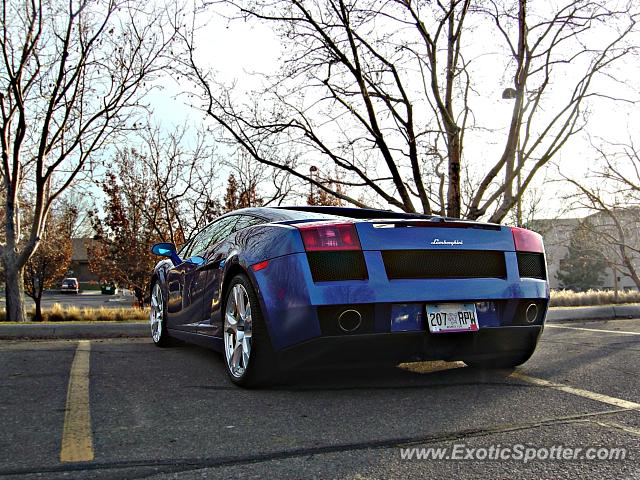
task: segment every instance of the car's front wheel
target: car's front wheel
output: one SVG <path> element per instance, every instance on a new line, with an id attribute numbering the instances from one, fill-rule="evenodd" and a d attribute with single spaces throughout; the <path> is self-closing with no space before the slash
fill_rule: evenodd
<path id="1" fill-rule="evenodd" d="M 250 387 L 266 386 L 274 381 L 278 374 L 277 362 L 275 356 L 262 314 L 257 296 L 247 276 L 242 273 L 233 277 L 226 292 L 224 308 L 224 354 L 226 371 L 232 381 L 239 386 Z"/>
<path id="2" fill-rule="evenodd" d="M 152 286 L 150 302 L 150 323 L 152 339 L 155 345 L 161 347 L 166 347 L 171 345 L 171 339 L 168 335 L 166 321 L 166 304 L 160 283 L 156 281 Z"/>

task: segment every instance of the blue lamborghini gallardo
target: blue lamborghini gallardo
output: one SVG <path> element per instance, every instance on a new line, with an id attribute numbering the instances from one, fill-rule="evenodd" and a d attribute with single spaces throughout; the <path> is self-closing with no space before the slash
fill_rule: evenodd
<path id="1" fill-rule="evenodd" d="M 220 217 L 193 237 L 177 251 L 172 243 L 155 244 L 152 251 L 163 257 L 152 273 L 150 322 L 153 341 L 159 346 L 168 346 L 174 338 L 221 350 L 229 378 L 241 386 L 267 385 L 283 372 L 297 369 L 434 359 L 459 360 L 479 368 L 508 368 L 524 363 L 533 353 L 543 328 L 550 297 L 542 238 L 538 234 L 525 229 L 454 219 L 369 209 L 333 207 L 245 208 Z"/>

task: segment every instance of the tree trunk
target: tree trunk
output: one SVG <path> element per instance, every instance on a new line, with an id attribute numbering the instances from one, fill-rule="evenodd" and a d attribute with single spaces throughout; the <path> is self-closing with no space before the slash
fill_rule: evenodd
<path id="1" fill-rule="evenodd" d="M 460 164 L 461 158 L 459 133 L 454 133 L 453 135 L 449 135 L 449 150 L 448 179 L 449 181 L 447 195 L 447 217 L 460 218 L 461 214 L 461 202 L 460 179 Z"/>
<path id="2" fill-rule="evenodd" d="M 447 61 L 445 96 L 445 129 L 447 134 L 448 166 L 447 217 L 460 218 L 461 214 L 461 203 L 460 180 L 461 158 L 460 128 L 457 124 L 453 104 L 454 85 L 459 53 L 459 37 L 456 31 L 455 17 L 456 1 L 450 0 L 450 14 L 448 20 Z M 435 68 L 434 62 L 431 68 Z"/>
<path id="3" fill-rule="evenodd" d="M 42 316 L 41 303 L 41 296 L 34 299 L 35 307 L 35 315 L 33 319 L 33 321 L 38 322 L 42 322 L 43 320 Z"/>
<path id="4" fill-rule="evenodd" d="M 27 321 L 25 306 L 23 283 L 23 271 L 5 261 L 5 272 L 6 280 L 5 291 L 7 318 L 8 321 L 21 322 Z"/>
<path id="5" fill-rule="evenodd" d="M 33 321 L 39 322 L 43 321 L 42 315 L 41 304 L 41 300 L 43 292 L 44 279 L 39 277 L 37 286 L 35 286 L 34 291 L 34 295 L 33 299 L 35 304 L 35 315 Z"/>

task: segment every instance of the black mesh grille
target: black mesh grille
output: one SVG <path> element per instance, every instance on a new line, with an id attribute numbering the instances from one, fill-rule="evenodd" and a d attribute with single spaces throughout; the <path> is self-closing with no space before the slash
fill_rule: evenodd
<path id="1" fill-rule="evenodd" d="M 358 280 L 367 279 L 367 271 L 365 263 L 364 256 L 362 251 L 331 251 L 327 252 L 308 252 L 307 255 L 313 279 L 315 282 L 328 281 Z"/>
<path id="2" fill-rule="evenodd" d="M 517 253 L 517 260 L 520 277 L 534 278 L 541 279 L 546 279 L 544 255 L 539 253 Z"/>
<path id="3" fill-rule="evenodd" d="M 388 279 L 446 278 L 506 278 L 506 266 L 503 252 L 488 251 L 432 250 L 404 250 L 400 251 L 383 251 L 382 254 Z"/>

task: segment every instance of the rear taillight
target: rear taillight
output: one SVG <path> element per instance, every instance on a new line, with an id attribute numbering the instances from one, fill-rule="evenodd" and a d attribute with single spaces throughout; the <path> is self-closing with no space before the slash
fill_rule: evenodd
<path id="1" fill-rule="evenodd" d="M 517 227 L 511 227 L 516 251 L 538 253 L 544 253 L 544 250 L 542 236 L 535 232 L 525 229 Z"/>
<path id="2" fill-rule="evenodd" d="M 355 225 L 351 223 L 340 224 L 332 223 L 315 223 L 296 225 L 301 234 L 304 246 L 306 251 L 330 251 L 361 250 L 361 247 Z"/>

